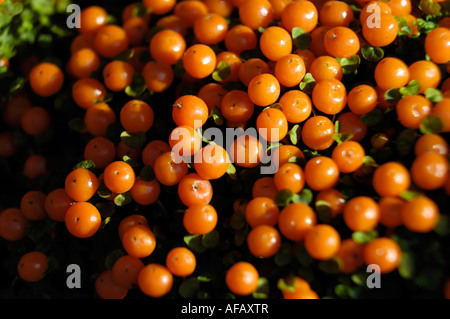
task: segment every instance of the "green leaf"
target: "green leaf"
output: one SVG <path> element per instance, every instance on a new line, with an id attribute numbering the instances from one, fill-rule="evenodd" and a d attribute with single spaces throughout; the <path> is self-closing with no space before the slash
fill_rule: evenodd
<path id="1" fill-rule="evenodd" d="M 447 215 L 441 214 L 439 218 L 438 222 L 434 230 L 437 234 L 443 237 L 448 236 L 450 235 L 450 217 Z"/>
<path id="2" fill-rule="evenodd" d="M 378 167 L 379 165 L 375 160 L 374 158 L 368 155 L 366 155 L 363 160 L 363 164 L 370 167 Z"/>
<path id="3" fill-rule="evenodd" d="M 260 277 L 258 281 L 257 289 L 252 293 L 252 297 L 256 299 L 267 299 L 270 291 L 269 285 L 269 281 L 264 277 Z"/>
<path id="4" fill-rule="evenodd" d="M 414 147 L 417 134 L 416 130 L 407 128 L 400 132 L 396 139 L 396 148 L 398 153 L 403 156 L 409 154 L 413 148 Z"/>
<path id="5" fill-rule="evenodd" d="M 246 225 L 245 213 L 240 210 L 236 210 L 238 211 L 234 212 L 230 219 L 230 225 L 232 229 L 237 230 L 243 229 Z"/>
<path id="6" fill-rule="evenodd" d="M 411 80 L 405 87 L 399 88 L 399 93 L 404 97 L 411 95 L 415 95 L 419 93 L 420 91 L 420 82 L 417 80 Z"/>
<path id="7" fill-rule="evenodd" d="M 422 11 L 424 13 L 427 15 L 437 15 L 441 10 L 441 6 L 438 2 L 431 0 L 420 0 L 419 7 Z"/>
<path id="8" fill-rule="evenodd" d="M 114 203 L 118 206 L 124 206 L 132 202 L 132 197 L 130 193 L 121 193 L 123 194 L 118 194 L 114 199 Z"/>
<path id="9" fill-rule="evenodd" d="M 313 259 L 309 254 L 304 246 L 305 245 L 298 245 L 295 250 L 295 256 L 297 260 L 302 266 L 306 267 L 312 264 L 314 260 Z"/>
<path id="10" fill-rule="evenodd" d="M 135 168 L 139 166 L 138 162 L 132 158 L 127 155 L 124 155 L 123 157 L 123 161 L 130 165 L 131 167 Z"/>
<path id="11" fill-rule="evenodd" d="M 365 232 L 357 231 L 352 233 L 352 239 L 356 242 L 360 244 L 364 244 L 369 242 L 378 237 L 378 231 L 375 229 Z"/>
<path id="12" fill-rule="evenodd" d="M 398 196 L 401 198 L 407 201 L 409 201 L 413 199 L 418 197 L 423 196 L 423 194 L 419 192 L 412 190 L 407 190 L 403 192 Z"/>
<path id="13" fill-rule="evenodd" d="M 229 64 L 225 61 L 220 61 L 217 66 L 213 73 L 212 72 L 212 77 L 215 81 L 220 82 L 225 80 L 229 77 L 231 73 L 231 69 Z"/>
<path id="14" fill-rule="evenodd" d="M 352 282 L 359 286 L 366 286 L 368 274 L 366 271 L 359 271 L 351 275 L 351 278 Z"/>
<path id="15" fill-rule="evenodd" d="M 352 73 L 356 73 L 357 70 L 361 62 L 361 57 L 360 59 L 359 55 L 354 55 L 348 58 L 336 58 L 339 62 L 344 72 L 344 73 L 348 74 Z"/>
<path id="16" fill-rule="evenodd" d="M 97 194 L 102 198 L 109 198 L 112 194 L 111 190 L 108 189 L 105 184 L 103 179 L 100 179 L 99 184 L 97 191 Z"/>
<path id="17" fill-rule="evenodd" d="M 11 83 L 9 92 L 12 95 L 17 92 L 24 88 L 27 82 L 27 79 L 23 77 L 18 77 Z"/>
<path id="18" fill-rule="evenodd" d="M 132 133 L 128 133 L 127 131 L 123 131 L 120 135 L 121 140 L 127 145 L 135 150 L 145 144 L 146 140 L 146 135 L 144 132 Z"/>
<path id="19" fill-rule="evenodd" d="M 315 208 L 318 218 L 321 222 L 327 223 L 331 221 L 332 217 L 332 211 L 330 203 L 326 201 L 322 200 L 317 200 L 315 203 Z"/>
<path id="20" fill-rule="evenodd" d="M 220 240 L 220 236 L 218 231 L 216 230 L 214 230 L 206 234 L 202 235 L 202 245 L 206 248 L 214 248 L 218 246 Z"/>
<path id="21" fill-rule="evenodd" d="M 361 49 L 361 51 L 362 57 L 366 60 L 370 62 L 375 63 L 379 61 L 384 58 L 384 51 L 382 48 L 369 45 L 364 45 Z"/>
<path id="22" fill-rule="evenodd" d="M 129 48 L 119 53 L 114 57 L 113 56 L 112 60 L 116 60 L 123 61 L 125 62 L 129 60 L 134 56 L 135 52 L 136 51 L 132 48 Z"/>
<path id="23" fill-rule="evenodd" d="M 443 96 L 441 91 L 439 89 L 433 88 L 427 88 L 424 93 L 425 97 L 432 102 L 435 103 L 441 102 L 443 100 Z"/>
<path id="24" fill-rule="evenodd" d="M 402 97 L 402 95 L 399 88 L 391 88 L 384 93 L 384 99 L 389 103 L 395 103 L 401 99 Z"/>
<path id="25" fill-rule="evenodd" d="M 398 267 L 398 271 L 401 277 L 405 279 L 409 279 L 413 278 L 415 271 L 415 262 L 413 257 L 411 253 L 406 251 L 403 251 L 400 263 Z"/>
<path id="26" fill-rule="evenodd" d="M 95 165 L 93 161 L 91 160 L 84 160 L 76 164 L 73 168 L 73 169 L 84 168 L 89 170 L 93 170 L 95 167 Z"/>
<path id="27" fill-rule="evenodd" d="M 149 182 L 155 179 L 155 175 L 153 167 L 149 165 L 145 165 L 140 171 L 139 177 L 144 181 L 147 182 Z"/>
<path id="28" fill-rule="evenodd" d="M 237 179 L 236 171 L 236 167 L 231 163 L 230 162 L 228 169 L 226 173 L 233 179 Z"/>
<path id="29" fill-rule="evenodd" d="M 299 86 L 300 90 L 304 92 L 305 93 L 311 93 L 315 85 L 315 80 L 311 73 L 306 73 L 306 74 L 303 79 L 300 83 Z"/>
<path id="30" fill-rule="evenodd" d="M 293 145 L 297 145 L 298 141 L 300 140 L 301 134 L 301 128 L 299 124 L 295 124 L 290 130 L 289 132 L 289 136 L 290 140 Z"/>
<path id="31" fill-rule="evenodd" d="M 303 29 L 299 27 L 294 27 L 292 30 L 291 34 L 293 41 L 294 45 L 297 49 L 304 50 L 308 49 L 310 45 L 312 39 L 311 34 L 310 34 Z"/>
<path id="32" fill-rule="evenodd" d="M 361 120 L 363 124 L 369 127 L 372 127 L 378 124 L 382 121 L 383 115 L 382 111 L 378 108 L 374 108 L 371 112 L 364 114 L 360 116 L 360 120 Z"/>
<path id="33" fill-rule="evenodd" d="M 115 212 L 116 207 L 115 207 L 114 203 L 108 201 L 106 202 L 99 202 L 95 204 L 95 205 L 103 219 L 105 219 L 112 216 Z"/>
<path id="34" fill-rule="evenodd" d="M 142 74 L 140 73 L 134 73 L 133 76 L 132 83 L 128 86 L 125 88 L 124 92 L 129 96 L 135 98 L 140 98 L 144 93 L 148 92 L 147 86 L 144 78 Z"/>
<path id="35" fill-rule="evenodd" d="M 419 272 L 416 276 L 414 276 L 413 280 L 416 285 L 429 291 L 433 291 L 436 290 L 443 281 L 445 277 L 445 275 L 441 269 L 437 268 L 427 267 Z"/>
<path id="36" fill-rule="evenodd" d="M 419 33 L 423 33 L 427 34 L 433 30 L 434 29 L 438 27 L 438 24 L 432 21 L 427 21 L 421 18 L 417 18 L 414 22 L 414 24 L 418 27 L 419 31 Z"/>
<path id="37" fill-rule="evenodd" d="M 187 235 L 183 237 L 184 241 L 189 248 L 195 252 L 200 253 L 202 253 L 206 251 L 206 249 L 202 244 L 202 236 L 200 235 L 194 234 L 196 235 Z"/>
<path id="38" fill-rule="evenodd" d="M 428 114 L 421 122 L 419 128 L 421 133 L 424 134 L 428 134 L 439 133 L 443 131 L 444 125 L 444 124 L 441 118 L 437 115 L 432 114 Z"/>
<path id="39" fill-rule="evenodd" d="M 222 125 L 224 122 L 224 118 L 219 107 L 215 105 L 212 108 L 210 116 L 211 117 L 213 118 L 215 124 L 218 125 Z"/>
<path id="40" fill-rule="evenodd" d="M 211 282 L 212 278 L 208 276 L 202 275 L 198 275 L 200 276 L 197 276 L 198 281 L 201 282 Z"/>
<path id="41" fill-rule="evenodd" d="M 304 203 L 308 205 L 313 201 L 313 194 L 311 190 L 307 188 L 305 188 L 298 194 L 294 194 L 293 193 L 292 202 L 297 203 Z"/>
<path id="42" fill-rule="evenodd" d="M 331 258 L 331 259 L 319 261 L 318 265 L 319 269 L 325 273 L 330 274 L 338 274 L 340 271 L 340 267 L 339 263 L 337 259 Z"/>
<path id="43" fill-rule="evenodd" d="M 180 285 L 178 289 L 179 295 L 183 298 L 193 298 L 197 293 L 200 288 L 200 283 L 198 279 L 194 277 L 192 277 L 183 281 Z"/>
<path id="44" fill-rule="evenodd" d="M 247 224 L 244 228 L 240 229 L 235 232 L 234 240 L 234 244 L 239 247 L 243 245 L 246 241 L 249 230 L 249 228 Z"/>
<path id="45" fill-rule="evenodd" d="M 281 291 L 287 291 L 294 292 L 295 290 L 295 281 L 294 276 L 288 276 L 284 278 L 280 278 L 277 282 L 277 288 Z"/>
<path id="46" fill-rule="evenodd" d="M 290 243 L 284 242 L 280 247 L 278 251 L 275 255 L 274 257 L 274 261 L 277 266 L 284 266 L 290 263 L 291 259 L 292 261 L 293 253 L 292 248 Z"/>
<path id="47" fill-rule="evenodd" d="M 342 284 L 337 284 L 339 285 L 336 285 L 334 290 L 336 295 L 341 298 L 347 298 L 351 289 L 351 288 L 346 285 Z"/>
<path id="48" fill-rule="evenodd" d="M 287 189 L 283 189 L 278 192 L 275 197 L 275 201 L 277 205 L 278 206 L 283 207 L 288 205 L 292 202 L 294 194 L 291 190 Z"/>

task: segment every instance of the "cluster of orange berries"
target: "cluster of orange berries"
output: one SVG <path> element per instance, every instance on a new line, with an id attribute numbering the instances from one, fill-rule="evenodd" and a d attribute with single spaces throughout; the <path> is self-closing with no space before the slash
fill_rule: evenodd
<path id="1" fill-rule="evenodd" d="M 9 242 L 23 239 L 30 224 L 47 218 L 63 223 L 70 234 L 80 239 L 92 237 L 103 227 L 108 227 L 96 203 L 106 201 L 122 205 L 118 200 L 133 201 L 142 207 L 142 213 L 110 217 L 120 219 L 118 234 L 124 253 L 111 267 L 97 276 L 94 289 L 101 298 L 125 298 L 129 290 L 137 287 L 149 297 L 163 297 L 172 291 L 175 276 L 187 278 L 196 271 L 196 253 L 188 246 L 171 248 L 163 262 L 143 263 L 160 245 L 145 214 L 145 207 L 158 204 L 164 189 L 174 187 L 182 205 L 182 223 L 186 234 L 204 236 L 216 230 L 220 220 L 242 216 L 248 231 L 246 242 L 251 259 L 234 263 L 222 278 L 232 293 L 245 296 L 257 291 L 261 275 L 252 260 L 276 257 L 285 241 L 303 247 L 311 258 L 318 261 L 337 260 L 340 273 L 351 274 L 365 265 L 377 264 L 382 274 L 397 270 L 402 258 L 402 248 L 391 236 L 400 226 L 416 233 L 429 233 L 435 229 L 443 212 L 428 192 L 450 192 L 448 133 L 450 129 L 450 17 L 441 18 L 426 35 L 417 22 L 424 14 L 408 0 L 373 1 L 359 0 L 350 5 L 347 1 L 285 0 L 144 0 L 126 6 L 122 11 L 121 24 L 108 22 L 108 11 L 99 5 L 83 8 L 80 17 L 81 27 L 71 43 L 69 60 L 62 66 L 49 62 L 38 62 L 29 69 L 28 78 L 31 93 L 11 96 L 3 111 L 3 119 L 8 126 L 22 129 L 28 136 L 41 136 L 52 126 L 50 111 L 31 102 L 31 94 L 50 100 L 67 85 L 75 105 L 83 110 L 83 132 L 91 136 L 85 145 L 83 159 L 94 166 L 78 167 L 67 173 L 64 185 L 49 192 L 31 190 L 22 196 L 20 207 L 4 209 L 0 214 L 0 236 Z M 215 183 L 231 175 L 259 168 L 264 151 L 262 140 L 267 141 L 278 164 L 275 174 L 255 178 L 249 194 L 232 200 L 231 216 L 221 217 L 212 203 Z M 364 65 L 373 69 L 372 83 L 365 78 L 350 87 L 345 62 L 361 55 L 362 47 L 383 48 L 402 45 L 400 21 L 410 28 L 408 39 L 421 39 L 423 56 L 409 65 L 393 54 Z M 393 143 L 399 132 L 395 127 L 377 131 L 362 120 L 375 111 L 396 114 L 396 126 L 414 131 L 411 164 L 388 158 L 377 164 L 370 155 Z M 49 266 L 46 254 L 34 251 L 25 254 L 18 264 L 18 275 L 27 282 L 42 281 Z M 235 139 L 230 150 L 204 138 L 201 128 L 209 125 L 225 128 L 256 128 L 261 140 L 248 134 Z M 283 298 L 320 298 L 308 282 L 296 274 L 277 279 Z M 44 155 L 32 155 L 25 161 L 24 174 L 29 180 L 51 172 Z M 166 140 L 151 135 L 162 113 L 171 115 Z M 1 157 L 12 157 L 16 151 L 11 133 L 0 134 Z M 108 138 L 108 129 L 118 124 L 129 140 L 136 141 L 143 137 L 145 142 L 132 146 L 125 137 L 116 144 Z M 349 233 L 368 233 L 381 228 L 387 232 L 363 244 L 345 236 Z M 345 188 L 366 186 L 369 177 L 370 193 L 349 196 Z M 426 120 L 438 122 L 439 129 L 424 134 L 421 130 Z M 412 94 L 400 93 L 417 81 L 421 87 Z M 111 95 L 126 94 L 127 100 L 119 106 Z M 296 31 L 308 39 L 306 47 L 297 44 Z M 390 92 L 404 94 L 394 102 L 387 98 Z M 371 16 L 374 12 L 381 13 L 374 28 Z M 134 90 L 139 80 L 144 87 L 138 95 Z M 305 90 L 308 77 L 314 81 L 311 90 Z M 333 222 L 342 218 L 344 232 Z M 166 92 L 176 92 L 168 97 L 156 98 Z M 438 99 L 430 98 L 429 92 L 437 93 Z M 310 200 L 302 198 L 310 190 Z M 319 210 L 326 210 L 326 216 L 319 215 Z M 369 11 L 375 5 L 381 11 Z M 280 202 L 283 194 L 290 198 Z M 192 158 L 192 163 L 181 159 Z"/>

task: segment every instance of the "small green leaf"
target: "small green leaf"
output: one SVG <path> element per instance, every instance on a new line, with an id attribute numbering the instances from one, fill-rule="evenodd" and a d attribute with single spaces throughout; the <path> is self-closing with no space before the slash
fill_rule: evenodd
<path id="1" fill-rule="evenodd" d="M 95 205 L 103 219 L 105 219 L 112 216 L 115 212 L 116 207 L 115 207 L 114 203 L 108 201 L 106 202 L 99 202 L 95 204 Z"/>
<path id="2" fill-rule="evenodd" d="M 231 73 L 231 69 L 229 64 L 225 61 L 220 61 L 217 66 L 213 73 L 212 72 L 212 77 L 215 81 L 220 82 L 225 80 L 229 77 Z"/>
<path id="3" fill-rule="evenodd" d="M 356 242 L 360 244 L 364 244 L 369 242 L 378 237 L 378 231 L 375 229 L 365 232 L 357 231 L 352 233 L 352 239 Z"/>
<path id="4" fill-rule="evenodd" d="M 127 145 L 135 150 L 145 144 L 146 140 L 146 135 L 144 132 L 132 133 L 128 133 L 127 131 L 123 131 L 120 135 L 121 140 Z"/>
<path id="5" fill-rule="evenodd" d="M 424 33 L 427 34 L 433 30 L 434 29 L 438 27 L 438 24 L 432 21 L 427 21 L 421 18 L 417 18 L 414 22 L 414 23 L 418 28 L 420 33 Z"/>
<path id="6" fill-rule="evenodd" d="M 134 73 L 133 76 L 132 83 L 124 89 L 125 94 L 131 97 L 136 98 L 140 98 L 147 91 L 148 91 L 146 83 L 144 78 L 142 74 L 138 73 Z"/>
<path id="7" fill-rule="evenodd" d="M 357 70 L 361 62 L 361 57 L 360 59 L 359 55 L 354 55 L 348 58 L 337 58 L 344 72 L 344 73 L 348 74 L 352 73 L 356 73 Z"/>
<path id="8" fill-rule="evenodd" d="M 420 2 L 419 6 L 423 13 L 424 13 L 427 15 L 437 15 L 441 10 L 441 6 L 438 2 L 431 0 L 420 0 Z"/>
<path id="9" fill-rule="evenodd" d="M 298 142 L 301 136 L 301 128 L 299 124 L 297 124 L 293 126 L 289 132 L 289 136 L 290 140 L 293 145 L 297 145 Z"/>
<path id="10" fill-rule="evenodd" d="M 450 234 L 450 219 L 448 215 L 441 214 L 439 218 L 438 222 L 434 230 L 437 234 L 443 237 L 445 236 L 449 236 Z"/>
<path id="11" fill-rule="evenodd" d="M 378 167 L 379 165 L 375 160 L 374 158 L 369 155 L 366 155 L 363 159 L 363 164 L 370 167 Z"/>
<path id="12" fill-rule="evenodd" d="M 277 282 L 277 288 L 281 291 L 285 291 L 294 292 L 295 290 L 295 277 L 293 276 L 288 276 L 284 278 L 280 278 Z"/>
<path id="13" fill-rule="evenodd" d="M 192 277 L 183 281 L 180 285 L 178 289 L 179 295 L 183 298 L 193 298 L 197 293 L 200 288 L 200 283 L 198 279 L 194 277 Z"/>
<path id="14" fill-rule="evenodd" d="M 246 241 L 249 230 L 249 228 L 247 224 L 245 227 L 235 232 L 234 240 L 234 244 L 239 247 L 243 245 Z"/>
<path id="15" fill-rule="evenodd" d="M 288 205 L 292 202 L 294 194 L 290 189 L 283 189 L 278 192 L 275 197 L 275 201 L 277 205 L 278 206 L 283 207 Z"/>
<path id="16" fill-rule="evenodd" d="M 211 282 L 212 278 L 208 276 L 203 275 L 199 275 L 198 277 L 197 275 L 197 280 L 200 282 Z"/>
<path id="17" fill-rule="evenodd" d="M 396 139 L 396 148 L 400 155 L 406 155 L 410 153 L 413 148 L 414 147 L 417 134 L 416 130 L 407 128 L 400 132 Z"/>
<path id="18" fill-rule="evenodd" d="M 224 122 L 224 118 L 219 107 L 215 105 L 212 108 L 210 116 L 211 117 L 213 118 L 215 124 L 218 125 L 222 125 Z"/>
<path id="19" fill-rule="evenodd" d="M 419 192 L 412 190 L 407 190 L 403 192 L 398 196 L 401 198 L 407 201 L 409 201 L 413 199 L 418 197 L 423 196 L 423 194 Z"/>
<path id="20" fill-rule="evenodd" d="M 91 160 L 84 160 L 76 164 L 73 168 L 73 169 L 84 168 L 89 170 L 93 170 L 95 167 L 95 163 Z"/>
<path id="21" fill-rule="evenodd" d="M 332 217 L 332 211 L 330 203 L 326 201 L 322 200 L 317 200 L 315 203 L 315 209 L 318 216 L 319 220 L 325 223 L 331 221 Z"/>
<path id="22" fill-rule="evenodd" d="M 139 177 L 144 181 L 147 182 L 149 182 L 155 179 L 155 175 L 153 167 L 149 165 L 145 165 L 140 171 Z"/>
<path id="23" fill-rule="evenodd" d="M 300 90 L 304 92 L 305 93 L 311 93 L 313 88 L 315 85 L 315 80 L 311 73 L 306 73 L 306 74 L 303 79 L 300 83 L 299 86 Z"/>
<path id="24" fill-rule="evenodd" d="M 425 97 L 432 102 L 435 103 L 441 102 L 443 100 L 443 96 L 441 91 L 439 89 L 433 88 L 427 88 L 424 93 Z"/>
<path id="25" fill-rule="evenodd" d="M 200 235 L 195 235 L 188 235 L 184 236 L 184 241 L 189 248 L 194 251 L 198 253 L 202 253 L 206 251 L 206 249 L 202 244 L 202 236 Z"/>
<path id="26" fill-rule="evenodd" d="M 108 189 L 105 184 L 103 179 L 100 179 L 99 184 L 97 191 L 97 194 L 102 198 L 109 198 L 112 194 L 111 190 Z"/>
<path id="27" fill-rule="evenodd" d="M 338 284 L 337 286 L 336 284 L 334 291 L 335 289 L 335 294 L 339 297 L 343 298 L 347 298 L 351 289 L 351 288 L 346 285 L 342 284 Z"/>
<path id="28" fill-rule="evenodd" d="M 313 201 L 313 194 L 311 190 L 307 188 L 305 188 L 298 194 L 293 194 L 292 198 L 292 202 L 297 203 L 304 203 L 308 205 Z"/>
<path id="29" fill-rule="evenodd" d="M 12 95 L 17 92 L 24 88 L 26 83 L 27 83 L 27 79 L 23 77 L 18 77 L 11 83 L 9 92 Z"/>
<path id="30" fill-rule="evenodd" d="M 314 260 L 313 259 L 309 254 L 304 246 L 305 245 L 298 245 L 295 250 L 295 256 L 297 260 L 302 266 L 306 267 L 312 264 Z"/>
<path id="31" fill-rule="evenodd" d="M 399 88 L 394 88 L 387 90 L 384 94 L 384 98 L 386 102 L 391 103 L 395 103 L 399 101 L 402 97 L 402 95 Z"/>
<path id="32" fill-rule="evenodd" d="M 331 259 L 320 261 L 319 261 L 318 265 L 319 269 L 325 273 L 330 274 L 338 274 L 340 271 L 339 263 L 337 259 L 331 258 Z"/>
<path id="33" fill-rule="evenodd" d="M 202 235 L 202 245 L 206 248 L 214 248 L 218 246 L 220 238 L 219 232 L 215 230 L 212 231 L 206 234 Z"/>
<path id="34" fill-rule="evenodd" d="M 118 206 L 124 206 L 132 202 L 132 197 L 130 193 L 121 193 L 123 194 L 118 194 L 114 199 L 114 203 Z"/>
<path id="35" fill-rule="evenodd" d="M 239 230 L 244 228 L 246 224 L 245 213 L 240 210 L 236 210 L 238 211 L 234 212 L 230 219 L 230 226 L 235 230 Z"/>
<path id="36" fill-rule="evenodd" d="M 114 57 L 113 56 L 113 60 L 117 60 L 126 62 L 127 61 L 131 59 L 134 55 L 135 54 L 135 50 L 133 48 L 129 48 L 121 52 Z"/>
<path id="37" fill-rule="evenodd" d="M 363 124 L 369 127 L 372 127 L 378 124 L 382 121 L 383 115 L 382 111 L 378 108 L 374 108 L 371 112 L 364 114 L 360 116 L 360 120 L 361 120 Z"/>
<path id="38" fill-rule="evenodd" d="M 362 57 L 366 60 L 370 62 L 375 63 L 379 61 L 384 58 L 384 51 L 382 48 L 369 45 L 364 45 L 361 49 L 361 51 Z"/>
<path id="39" fill-rule="evenodd" d="M 274 257 L 274 261 L 277 266 L 283 266 L 289 264 L 292 259 L 293 255 L 291 244 L 286 242 L 287 243 L 282 243 L 278 251 L 275 255 Z"/>
<path id="40" fill-rule="evenodd" d="M 123 157 L 123 161 L 130 165 L 131 167 L 135 168 L 139 166 L 138 162 L 132 158 L 127 155 L 124 155 Z"/>
<path id="41" fill-rule="evenodd" d="M 231 163 L 230 162 L 228 169 L 226 173 L 233 179 L 237 179 L 236 171 L 236 167 Z"/>
<path id="42" fill-rule="evenodd" d="M 436 290 L 443 281 L 445 277 L 444 273 L 443 273 L 442 269 L 436 268 L 432 268 L 431 266 L 426 268 L 425 268 L 415 275 L 413 278 L 414 283 L 418 286 L 427 290 L 432 291 Z"/>
<path id="43" fill-rule="evenodd" d="M 351 278 L 352 282 L 359 286 L 366 286 L 366 285 L 368 274 L 366 271 L 358 271 L 351 275 Z"/>
<path id="44" fill-rule="evenodd" d="M 297 49 L 304 50 L 308 49 L 310 45 L 312 39 L 311 34 L 307 32 L 303 29 L 299 27 L 294 27 L 292 30 L 291 34 L 293 41 L 294 44 Z"/>
<path id="45" fill-rule="evenodd" d="M 264 277 L 260 277 L 258 281 L 257 289 L 252 293 L 252 297 L 256 299 L 267 299 L 270 291 L 269 284 L 268 280 Z"/>
<path id="46" fill-rule="evenodd" d="M 424 134 L 428 134 L 439 133 L 443 131 L 444 124 L 443 123 L 442 119 L 437 115 L 432 114 L 428 114 L 421 122 L 419 128 L 421 133 Z"/>
<path id="47" fill-rule="evenodd" d="M 420 91 L 420 82 L 417 80 L 412 80 L 404 87 L 399 88 L 399 93 L 404 97 L 411 95 L 415 95 L 419 93 Z"/>
<path id="48" fill-rule="evenodd" d="M 406 251 L 403 251 L 400 263 L 398 267 L 398 271 L 401 277 L 405 279 L 410 279 L 414 276 L 415 270 L 415 264 L 414 259 L 411 253 Z"/>

